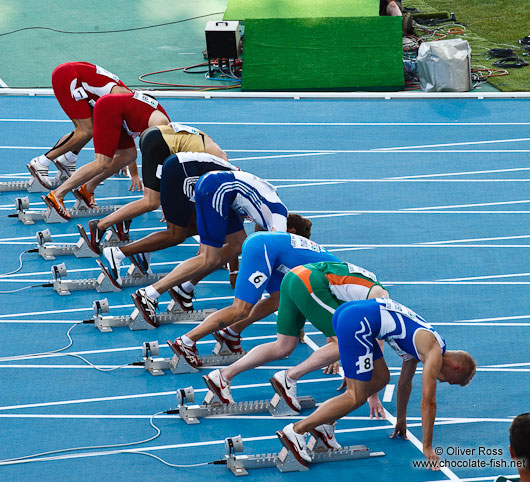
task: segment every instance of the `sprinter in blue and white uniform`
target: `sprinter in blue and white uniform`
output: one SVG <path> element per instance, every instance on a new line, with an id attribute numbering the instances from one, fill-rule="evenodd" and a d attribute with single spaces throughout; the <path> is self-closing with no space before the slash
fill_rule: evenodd
<path id="1" fill-rule="evenodd" d="M 389 371 L 376 340 L 385 340 L 403 359 L 397 394 L 398 404 L 396 425 L 392 437 L 399 435 L 406 436 L 406 411 L 416 367 L 419 362 L 423 362 L 421 411 L 423 434 L 423 453 L 434 470 L 439 470 L 439 457 L 434 451 L 432 445 L 433 429 L 436 412 L 436 381 L 466 386 L 476 372 L 476 363 L 470 354 L 464 351 L 447 351 L 444 339 L 420 316 L 410 309 L 388 298 L 376 298 L 363 301 L 349 302 L 342 305 L 336 310 L 333 319 L 333 326 L 338 339 L 339 350 L 346 381 L 346 392 L 325 402 L 308 417 L 277 432 L 281 442 L 304 465 L 312 460 L 305 441 L 305 434 L 323 426 L 332 432 L 334 422 L 363 405 L 369 396 L 383 388 L 390 379 Z"/>
<path id="2" fill-rule="evenodd" d="M 175 287 L 182 291 L 179 286 L 184 283 L 191 286 L 191 292 L 200 279 L 224 265 L 227 261 L 240 254 L 242 245 L 246 237 L 242 218 L 249 219 L 266 231 L 287 231 L 287 209 L 277 194 L 274 186 L 250 173 L 241 171 L 214 171 L 202 175 L 195 184 L 194 193 L 191 198 L 195 203 L 197 230 L 200 237 L 200 247 L 198 255 L 181 263 L 167 275 L 152 285 L 138 290 L 131 295 L 135 305 L 148 323 L 157 327 L 156 315 L 158 299 L 161 294 Z"/>

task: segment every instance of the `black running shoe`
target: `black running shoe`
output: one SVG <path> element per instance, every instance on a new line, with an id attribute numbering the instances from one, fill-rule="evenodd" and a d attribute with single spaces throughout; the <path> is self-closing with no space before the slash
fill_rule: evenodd
<path id="1" fill-rule="evenodd" d="M 136 307 L 142 315 L 147 323 L 154 327 L 158 327 L 159 323 L 157 319 L 158 304 L 158 300 L 151 298 L 147 296 L 144 288 L 141 288 L 131 295 L 131 297 Z"/>
<path id="2" fill-rule="evenodd" d="M 125 220 L 119 222 L 112 226 L 112 228 L 118 237 L 120 241 L 129 241 L 129 231 L 132 220 Z"/>
<path id="3" fill-rule="evenodd" d="M 173 300 L 180 305 L 181 309 L 186 312 L 190 312 L 194 311 L 193 302 L 194 292 L 189 293 L 184 290 L 180 284 L 168 290 L 168 293 Z"/>
<path id="4" fill-rule="evenodd" d="M 106 229 L 101 229 L 97 227 L 99 220 L 95 219 L 89 221 L 88 225 L 90 234 L 90 244 L 93 250 L 101 255 L 101 249 L 100 245 L 103 239 Z"/>

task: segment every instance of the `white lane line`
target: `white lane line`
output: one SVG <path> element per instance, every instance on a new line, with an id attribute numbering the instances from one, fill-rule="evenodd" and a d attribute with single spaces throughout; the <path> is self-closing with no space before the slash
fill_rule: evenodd
<path id="1" fill-rule="evenodd" d="M 135 394 L 81 399 L 76 399 L 26 404 L 22 404 L 6 406 L 0 406 L 0 411 L 15 410 L 21 409 L 42 407 L 89 403 L 98 402 L 103 402 L 121 400 L 167 396 L 173 396 L 178 392 L 174 391 L 165 391 L 163 392 L 156 392 Z M 332 382 L 336 383 L 341 381 L 340 377 L 331 376 L 326 378 L 299 380 L 298 383 L 315 383 Z M 265 383 L 253 384 L 231 386 L 231 389 L 244 389 L 253 388 L 270 387 L 270 382 Z M 208 392 L 208 388 L 194 388 L 195 394 Z"/>
<path id="2" fill-rule="evenodd" d="M 133 228 L 129 229 L 131 233 L 136 232 L 148 232 L 165 231 L 167 227 L 164 226 L 160 227 Z M 35 234 L 31 236 L 23 236 L 7 238 L 0 238 L 0 242 L 7 242 L 21 240 L 33 240 L 36 244 L 36 239 Z M 52 233 L 52 238 L 65 238 L 74 237 L 78 239 L 81 238 L 78 231 L 71 233 L 66 233 L 60 234 L 56 233 Z M 177 246 L 191 247 L 197 246 L 197 244 L 187 241 Z"/>
<path id="3" fill-rule="evenodd" d="M 31 356 L 23 354 L 1 357 L 0 360 L 7 361 L 32 360 L 51 358 L 62 358 L 74 355 L 83 355 L 107 353 L 112 353 L 132 351 L 138 351 L 142 348 L 138 346 L 132 347 L 121 347 L 105 349 L 90 350 L 71 352 L 64 352 L 52 353 L 44 352 L 35 356 Z M 246 337 L 245 340 L 251 341 L 276 339 L 277 335 L 266 335 L 250 337 Z M 201 340 L 196 343 L 202 345 L 216 344 L 216 340 Z M 319 332 L 308 332 L 309 335 L 317 335 L 322 334 Z M 160 347 L 163 348 L 168 348 L 167 344 L 161 342 Z"/>
<path id="4" fill-rule="evenodd" d="M 419 244 L 447 244 L 452 243 L 473 242 L 486 241 L 503 240 L 522 239 L 526 239 L 530 238 L 530 235 L 517 235 L 515 236 L 503 236 L 480 238 L 467 238 L 452 240 L 435 241 L 416 243 Z"/>
<path id="5" fill-rule="evenodd" d="M 376 150 L 385 151 L 407 150 L 410 149 L 419 149 L 437 147 L 449 147 L 453 146 L 474 145 L 482 145 L 487 144 L 502 143 L 521 142 L 530 141 L 530 138 L 515 138 L 511 139 L 490 140 L 478 141 L 471 141 L 451 143 L 437 144 L 424 145 L 412 146 L 390 147 L 386 148 L 379 148 Z"/>
<path id="6" fill-rule="evenodd" d="M 418 214 L 422 215 L 431 214 L 442 214 L 446 215 L 459 214 L 480 214 L 484 215 L 489 214 L 530 214 L 530 210 L 460 210 L 456 211 L 440 210 L 442 211 L 432 210 L 424 211 L 420 209 L 412 210 L 414 208 L 406 208 L 407 210 L 403 209 L 395 210 L 343 210 L 323 211 L 296 210 L 297 213 L 302 214 L 318 214 L 322 213 L 349 214 Z"/>
<path id="7" fill-rule="evenodd" d="M 453 153 L 462 154 L 477 153 L 481 154 L 488 153 L 494 154 L 503 153 L 529 153 L 530 149 L 426 149 L 414 148 L 416 150 L 407 150 L 413 147 L 407 147 L 405 148 L 384 148 L 362 149 L 348 149 L 336 150 L 324 149 L 320 150 L 316 149 L 223 149 L 228 153 L 236 152 L 251 153 L 314 153 L 318 151 L 324 154 L 338 153 L 343 154 L 354 154 L 358 153 L 375 154 L 382 155 L 380 154 L 390 153 L 393 155 L 399 153 L 410 155 L 410 152 L 419 153 L 427 153 L 442 154 Z M 0 149 L 13 150 L 47 150 L 50 146 L 0 146 Z M 94 151 L 94 147 L 84 147 L 83 150 L 88 151 Z M 355 158 L 353 161 L 358 162 Z"/>
<path id="8" fill-rule="evenodd" d="M 81 312 L 92 311 L 93 309 L 91 306 L 86 308 L 77 308 L 56 310 L 40 311 L 20 313 L 2 314 L 0 318 L 9 318 L 23 316 L 41 315 L 50 314 L 56 314 L 77 312 Z M 195 300 L 198 302 L 210 301 L 229 300 L 234 299 L 234 296 L 225 296 L 223 297 L 218 297 L 202 298 Z M 131 308 L 135 305 L 131 304 L 121 305 L 113 306 L 112 309 L 123 308 Z M 170 303 L 168 302 L 162 302 L 158 305 L 164 306 Z"/>
<path id="9" fill-rule="evenodd" d="M 314 156 L 331 155 L 336 155 L 336 152 L 305 152 L 307 153 L 293 154 L 276 155 L 262 156 L 253 157 L 233 158 L 230 159 L 231 162 L 236 161 L 261 160 L 262 159 L 287 158 L 298 157 Z"/>
<path id="10" fill-rule="evenodd" d="M 525 204 L 530 203 L 530 200 L 519 200 L 515 201 L 506 201 L 498 202 L 482 203 L 478 203 L 455 205 L 449 205 L 435 206 L 425 207 L 403 208 L 406 210 L 423 210 L 444 209 L 448 209 L 468 207 L 493 206 L 502 205 Z"/>
<path id="11" fill-rule="evenodd" d="M 449 176 L 456 176 L 474 174 L 472 175 L 479 174 L 495 173 L 510 172 L 529 171 L 530 168 L 526 167 L 520 168 L 514 168 L 500 169 L 490 170 L 468 171 L 462 171 L 446 173 L 413 175 L 409 176 L 390 177 L 386 179 L 399 180 L 403 179 L 424 178 L 440 177 Z"/>
<path id="12" fill-rule="evenodd" d="M 407 430 L 408 439 L 419 451 L 423 453 L 423 445 L 421 441 L 409 430 Z M 452 481 L 460 481 L 460 478 L 452 471 L 446 467 L 441 467 L 440 470 L 445 475 Z M 384 409 L 385 414 L 388 421 L 395 427 L 396 423 L 396 419 L 388 410 Z M 410 426 L 406 427 L 410 429 Z"/>
<path id="13" fill-rule="evenodd" d="M 525 277 L 530 276 L 530 273 L 517 273 L 515 274 L 493 275 L 484 276 L 470 277 L 460 278 L 444 279 L 439 280 L 441 281 L 466 281 L 484 279 L 504 278 L 521 277 Z"/>
<path id="14" fill-rule="evenodd" d="M 530 245 L 522 244 L 446 244 L 441 244 L 442 242 L 439 244 L 346 244 L 342 245 L 334 244 L 323 244 L 323 246 L 330 251 L 339 251 L 347 249 L 386 248 L 414 248 L 418 249 L 423 248 L 453 249 L 466 248 L 528 248 Z"/>
<path id="15" fill-rule="evenodd" d="M 490 326 L 491 327 L 496 326 L 501 327 L 499 326 L 506 327 L 526 327 L 530 326 L 530 323 L 474 323 L 452 322 L 432 322 L 431 325 L 436 326 L 477 326 L 486 327 Z"/>
<path id="16" fill-rule="evenodd" d="M 530 362 L 524 362 L 522 363 L 505 364 L 495 365 L 489 365 L 483 367 L 485 368 L 496 368 L 511 367 L 526 366 L 530 366 Z"/>
<path id="17" fill-rule="evenodd" d="M 393 393 L 394 395 L 395 385 L 393 384 L 387 384 L 384 392 L 382 402 L 383 402 L 387 403 L 392 401 Z"/>
<path id="18" fill-rule="evenodd" d="M 277 126 L 377 126 L 381 127 L 394 126 L 452 126 L 456 127 L 465 126 L 523 126 L 530 125 L 530 122 L 232 122 L 200 121 L 182 120 L 183 123 L 193 125 L 234 125 Z M 70 123 L 70 119 L 49 119 L 27 118 L 0 118 L 0 122 L 35 122 L 58 123 Z"/>
<path id="19" fill-rule="evenodd" d="M 149 452 L 164 450 L 197 447 L 225 444 L 225 440 L 211 440 L 213 441 L 194 442 L 157 446 L 135 447 L 116 450 L 86 452 L 80 453 L 80 452 L 68 454 L 51 456 L 30 458 L 22 460 L 16 460 L 4 462 L 0 462 L 0 465 L 15 465 L 23 463 L 51 461 L 113 455 L 150 451 Z M 345 433 L 366 432 L 386 430 L 390 430 L 394 427 L 389 424 L 357 428 L 343 429 L 336 430 L 336 433 Z M 276 439 L 275 434 L 266 436 L 246 437 L 242 439 L 245 443 Z M 252 417 L 231 416 L 214 417 L 216 418 L 239 419 L 246 419 Z M 412 423 L 407 426 L 413 428 L 421 427 L 421 423 Z M 442 425 L 454 423 L 450 421 L 448 422 L 435 422 L 435 425 Z M 283 419 L 296 419 L 302 417 L 276 417 Z M 450 480 L 466 481 L 479 479 L 461 479 L 458 478 Z M 162 416 L 159 418 L 166 418 Z M 271 417 L 266 418 L 271 419 Z"/>

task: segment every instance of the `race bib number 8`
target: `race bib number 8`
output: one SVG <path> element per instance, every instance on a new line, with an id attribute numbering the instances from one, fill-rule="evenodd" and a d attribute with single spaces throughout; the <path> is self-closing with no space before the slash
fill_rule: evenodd
<path id="1" fill-rule="evenodd" d="M 266 281 L 268 279 L 267 275 L 259 271 L 256 271 L 247 279 L 257 288 L 261 287 Z"/>
<path id="2" fill-rule="evenodd" d="M 356 361 L 357 370 L 356 374 L 360 374 L 372 371 L 373 367 L 373 355 L 374 354 L 370 353 L 366 355 L 359 356 L 357 363 Z"/>

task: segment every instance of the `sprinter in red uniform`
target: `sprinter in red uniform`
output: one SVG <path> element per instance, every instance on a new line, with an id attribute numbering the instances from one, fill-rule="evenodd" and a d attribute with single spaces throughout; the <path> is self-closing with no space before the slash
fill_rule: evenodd
<path id="1" fill-rule="evenodd" d="M 93 115 L 94 120 L 93 137 L 95 152 L 95 159 L 81 168 L 60 187 L 43 197 L 46 204 L 64 218 L 69 220 L 70 216 L 64 205 L 63 199 L 68 192 L 75 189 L 74 194 L 77 198 L 84 201 L 89 207 L 94 204 L 94 190 L 102 181 L 126 166 L 135 162 L 137 154 L 134 139 L 149 127 L 157 125 L 169 125 L 169 116 L 157 100 L 150 96 L 138 92 L 122 94 L 113 94 L 102 97 L 95 104 Z M 136 175 L 140 187 L 141 182 Z"/>
<path id="2" fill-rule="evenodd" d="M 75 127 L 74 131 L 63 136 L 50 151 L 31 160 L 27 167 L 30 172 L 45 188 L 50 189 L 52 184 L 48 176 L 49 163 L 54 162 L 61 173 L 69 177 L 75 172 L 78 152 L 91 140 L 93 131 L 92 114 L 93 106 L 100 97 L 112 93 L 128 93 L 132 91 L 114 74 L 99 66 L 86 62 L 69 62 L 60 65 L 53 70 L 52 77 L 52 84 L 54 93 L 63 110 L 72 121 Z"/>

